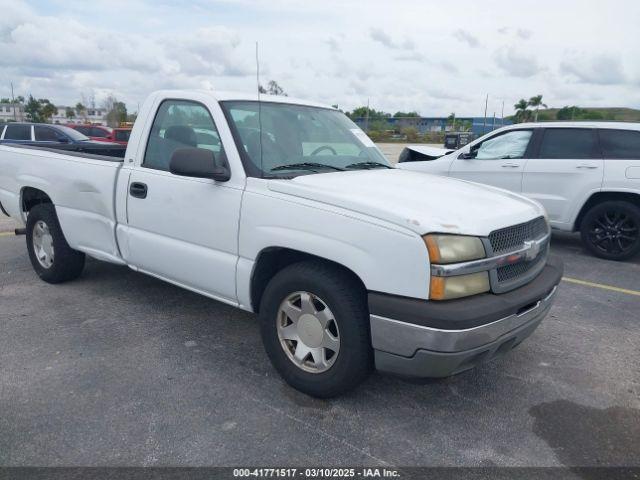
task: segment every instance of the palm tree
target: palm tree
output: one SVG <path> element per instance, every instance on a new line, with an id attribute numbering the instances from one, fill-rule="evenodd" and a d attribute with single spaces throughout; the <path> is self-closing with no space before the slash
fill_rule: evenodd
<path id="1" fill-rule="evenodd" d="M 514 106 L 516 112 L 515 116 L 517 123 L 521 123 L 529 119 L 530 115 L 530 111 L 526 108 L 530 105 L 525 99 L 520 99 Z"/>
<path id="2" fill-rule="evenodd" d="M 535 111 L 534 120 L 536 123 L 538 119 L 538 115 L 539 107 L 542 106 L 545 108 L 548 108 L 546 104 L 542 103 L 542 100 L 543 96 L 541 95 L 536 95 L 538 96 L 531 97 L 528 102 L 528 106 L 535 107 Z"/>

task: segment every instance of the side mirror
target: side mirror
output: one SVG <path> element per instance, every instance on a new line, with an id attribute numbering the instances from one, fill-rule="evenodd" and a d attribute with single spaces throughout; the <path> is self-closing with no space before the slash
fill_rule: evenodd
<path id="1" fill-rule="evenodd" d="M 61 136 L 57 138 L 59 143 L 67 144 L 69 143 L 69 139 L 68 138 L 64 136 Z"/>
<path id="2" fill-rule="evenodd" d="M 476 153 L 474 152 L 468 152 L 464 153 L 461 153 L 458 158 L 461 159 L 472 159 L 476 158 Z"/>
<path id="3" fill-rule="evenodd" d="M 215 157 L 213 152 L 207 149 L 188 147 L 190 148 L 180 148 L 174 151 L 171 158 L 169 168 L 171 173 L 182 176 L 201 178 L 207 178 L 222 182 L 230 180 L 230 172 L 228 168 L 216 165 Z"/>

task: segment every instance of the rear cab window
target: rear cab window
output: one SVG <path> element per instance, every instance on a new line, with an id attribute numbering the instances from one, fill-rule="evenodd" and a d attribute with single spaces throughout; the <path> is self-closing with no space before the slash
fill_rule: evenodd
<path id="1" fill-rule="evenodd" d="M 597 159 L 601 158 L 601 154 L 599 150 L 595 129 L 587 128 L 545 128 L 540 147 L 538 158 L 543 159 Z"/>

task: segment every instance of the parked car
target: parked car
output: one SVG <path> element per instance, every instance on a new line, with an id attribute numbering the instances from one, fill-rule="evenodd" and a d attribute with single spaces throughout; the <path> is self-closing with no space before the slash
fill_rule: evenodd
<path id="1" fill-rule="evenodd" d="M 46 282 L 59 283 L 80 277 L 87 256 L 129 267 L 259 315 L 263 344 L 275 368 L 290 385 L 312 396 L 336 396 L 362 382 L 374 364 L 380 370 L 408 376 L 441 377 L 456 374 L 511 350 L 533 332 L 549 310 L 562 275 L 562 261 L 549 256 L 549 228 L 543 209 L 537 202 L 490 187 L 394 169 L 366 134 L 337 109 L 288 97 L 227 94 L 193 91 L 159 91 L 148 97 L 134 126 L 125 160 L 0 145 L 0 201 L 7 213 L 26 226 L 27 251 L 35 272 Z"/>
<path id="2" fill-rule="evenodd" d="M 113 142 L 114 138 L 113 129 L 109 127 L 100 125 L 86 124 L 76 124 L 70 123 L 66 125 L 66 126 L 75 130 L 86 136 L 90 139 L 96 141 L 109 142 Z"/>
<path id="3" fill-rule="evenodd" d="M 97 141 L 117 143 L 121 145 L 127 145 L 131 132 L 131 127 L 120 127 L 114 128 L 98 125 L 76 124 L 68 124 L 67 126 L 76 130 L 93 140 Z"/>
<path id="4" fill-rule="evenodd" d="M 129 140 L 132 129 L 130 128 L 125 128 L 119 127 L 117 128 L 113 128 L 113 142 L 123 145 L 127 145 Z"/>
<path id="5" fill-rule="evenodd" d="M 446 149 L 424 145 L 409 145 L 401 151 L 398 159 L 398 163 L 432 160 L 439 158 L 454 151 L 450 149 Z"/>
<path id="6" fill-rule="evenodd" d="M 93 141 L 79 132 L 65 126 L 48 124 L 16 123 L 10 123 L 0 129 L 0 144 L 7 144 L 29 146 L 37 146 L 69 151 L 81 152 L 119 157 L 123 157 L 126 150 L 124 146 L 115 143 L 99 142 Z"/>
<path id="7" fill-rule="evenodd" d="M 552 227 L 564 231 L 579 231 L 584 245 L 593 255 L 610 260 L 626 260 L 640 252 L 640 123 L 590 122 L 554 123 L 520 124 L 501 128 L 448 155 L 429 161 L 402 164 L 399 168 L 454 177 L 495 186 L 519 193 L 538 201 L 546 208 Z"/>

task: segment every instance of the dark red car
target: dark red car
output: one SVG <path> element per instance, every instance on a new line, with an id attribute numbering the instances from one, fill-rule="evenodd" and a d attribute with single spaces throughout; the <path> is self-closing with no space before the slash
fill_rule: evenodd
<path id="1" fill-rule="evenodd" d="M 68 124 L 67 126 L 76 130 L 95 141 L 111 142 L 126 145 L 129 139 L 131 128 L 113 128 L 101 125 L 81 124 Z"/>

